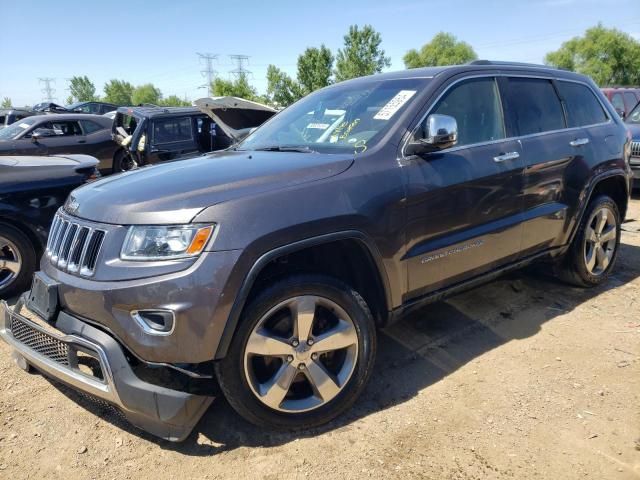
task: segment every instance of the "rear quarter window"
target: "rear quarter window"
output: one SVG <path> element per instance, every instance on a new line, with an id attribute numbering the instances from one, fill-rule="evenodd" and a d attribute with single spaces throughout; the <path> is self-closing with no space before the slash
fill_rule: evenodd
<path id="1" fill-rule="evenodd" d="M 157 144 L 163 144 L 168 143 L 189 141 L 193 139 L 193 130 L 191 117 L 185 118 L 175 118 L 159 119 L 154 121 L 153 130 L 153 142 Z"/>
<path id="2" fill-rule="evenodd" d="M 89 134 L 105 129 L 102 126 L 92 121 L 82 120 L 81 122 L 82 128 L 85 134 Z"/>
<path id="3" fill-rule="evenodd" d="M 577 127 L 597 124 L 606 122 L 608 118 L 600 103 L 590 88 L 581 84 L 572 82 L 558 81 L 558 87 L 559 91 L 565 103 L 567 111 L 567 119 L 569 127 Z"/>
<path id="4" fill-rule="evenodd" d="M 543 79 L 523 78 L 511 77 L 509 81 L 509 104 L 520 135 L 527 135 L 557 130 L 565 128 L 565 121 L 561 103 L 550 80 Z"/>

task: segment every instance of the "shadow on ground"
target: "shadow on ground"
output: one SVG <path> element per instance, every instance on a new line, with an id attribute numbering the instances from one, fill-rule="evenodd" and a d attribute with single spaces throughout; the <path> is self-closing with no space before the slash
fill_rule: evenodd
<path id="1" fill-rule="evenodd" d="M 401 404 L 481 355 L 513 340 L 526 338 L 537 334 L 544 323 L 572 310 L 581 304 L 607 291 L 628 283 L 640 275 L 640 247 L 622 243 L 615 271 L 605 285 L 589 290 L 570 287 L 547 274 L 548 268 L 543 265 L 529 268 L 420 310 L 380 333 L 377 362 L 371 381 L 361 398 L 351 410 L 326 426 L 301 433 L 272 432 L 249 424 L 241 419 L 223 398 L 217 399 L 185 442 L 178 444 L 160 440 L 136 429 L 109 408 L 96 403 L 61 385 L 55 384 L 65 395 L 104 419 L 133 434 L 157 444 L 162 448 L 193 456 L 207 456 L 245 446 L 275 446 L 285 444 L 299 438 L 313 436 L 338 429 L 348 429 L 354 421 L 381 410 Z"/>

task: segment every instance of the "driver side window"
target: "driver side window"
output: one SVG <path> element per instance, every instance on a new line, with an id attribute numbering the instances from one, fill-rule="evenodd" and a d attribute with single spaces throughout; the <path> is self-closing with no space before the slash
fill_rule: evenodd
<path id="1" fill-rule="evenodd" d="M 458 130 L 458 137 L 457 146 L 469 145 L 497 140 L 505 138 L 505 129 L 502 108 L 496 79 L 492 78 L 480 78 L 465 80 L 451 88 L 438 102 L 429 114 L 438 114 L 451 116 L 456 119 Z"/>

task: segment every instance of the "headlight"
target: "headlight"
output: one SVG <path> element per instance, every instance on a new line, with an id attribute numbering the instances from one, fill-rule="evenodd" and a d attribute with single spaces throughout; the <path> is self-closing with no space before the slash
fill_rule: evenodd
<path id="1" fill-rule="evenodd" d="M 205 247 L 215 229 L 215 225 L 204 226 L 200 225 L 187 225 L 183 226 L 133 226 L 129 229 L 122 248 L 120 257 L 125 260 L 166 260 L 196 256 L 200 254 Z"/>

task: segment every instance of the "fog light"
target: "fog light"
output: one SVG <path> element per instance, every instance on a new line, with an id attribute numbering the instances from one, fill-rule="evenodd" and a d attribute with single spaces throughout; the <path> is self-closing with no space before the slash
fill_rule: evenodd
<path id="1" fill-rule="evenodd" d="M 133 318 L 146 333 L 153 335 L 168 335 L 172 333 L 174 328 L 175 315 L 173 311 L 169 310 L 153 309 L 141 310 L 132 311 L 131 314 Z"/>

